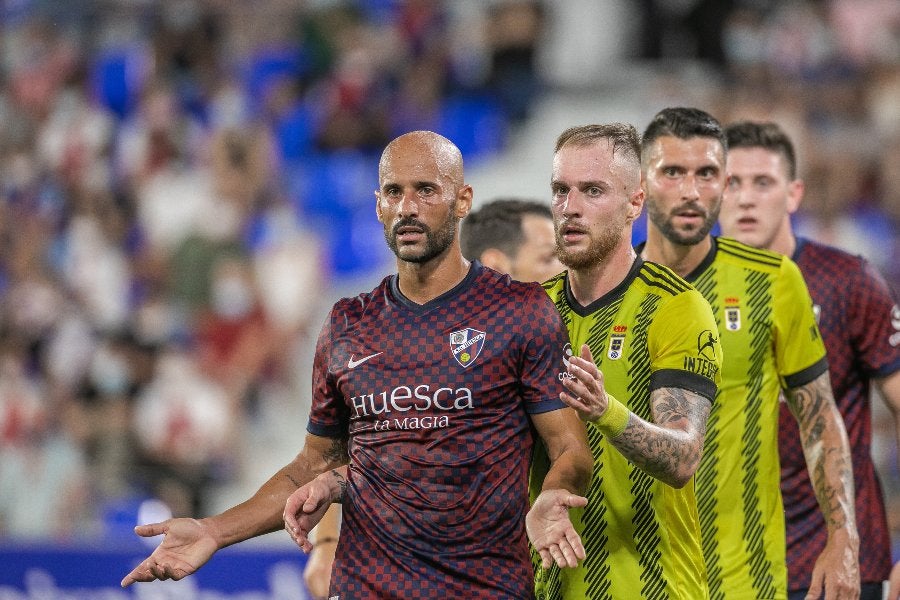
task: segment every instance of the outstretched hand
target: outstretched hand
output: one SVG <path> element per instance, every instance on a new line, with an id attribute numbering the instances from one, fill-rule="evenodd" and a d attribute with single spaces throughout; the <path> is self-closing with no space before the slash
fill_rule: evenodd
<path id="1" fill-rule="evenodd" d="M 526 531 L 530 541 L 541 557 L 543 569 L 549 568 L 554 562 L 560 567 L 577 567 L 578 561 L 584 559 L 586 555 L 582 542 L 569 517 L 569 509 L 575 507 L 583 507 L 587 505 L 587 498 L 573 494 L 565 489 L 543 490 L 533 504 L 526 516 Z"/>
<path id="2" fill-rule="evenodd" d="M 158 523 L 136 526 L 135 534 L 144 537 L 151 537 L 163 534 L 164 539 L 148 558 L 143 561 L 121 580 L 121 587 L 127 587 L 133 583 L 168 579 L 179 580 L 193 573 L 209 560 L 218 549 L 218 545 L 214 537 L 200 521 L 187 518 L 177 518 Z"/>
<path id="3" fill-rule="evenodd" d="M 332 487 L 326 479 L 334 476 L 330 473 L 325 473 L 297 489 L 287 500 L 283 515 L 286 530 L 294 541 L 304 552 L 308 553 L 314 548 L 308 538 L 310 532 L 322 518 L 334 499 Z"/>

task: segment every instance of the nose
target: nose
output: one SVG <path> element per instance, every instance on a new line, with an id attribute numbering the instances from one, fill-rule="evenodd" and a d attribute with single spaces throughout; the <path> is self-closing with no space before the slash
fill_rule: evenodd
<path id="1" fill-rule="evenodd" d="M 569 190 L 560 203 L 562 216 L 566 218 L 572 218 L 581 216 L 582 203 L 576 190 Z"/>
<path id="2" fill-rule="evenodd" d="M 418 202 L 415 190 L 409 190 L 404 192 L 398 204 L 398 213 L 400 217 L 418 216 Z"/>
<path id="3" fill-rule="evenodd" d="M 740 182 L 732 181 L 727 186 L 724 193 L 723 199 L 741 208 L 746 208 L 751 206 L 754 204 L 752 194 L 744 190 L 744 186 Z"/>
<path id="4" fill-rule="evenodd" d="M 682 188 L 681 190 L 683 199 L 696 200 L 700 197 L 698 189 L 696 175 L 688 174 L 682 179 Z"/>

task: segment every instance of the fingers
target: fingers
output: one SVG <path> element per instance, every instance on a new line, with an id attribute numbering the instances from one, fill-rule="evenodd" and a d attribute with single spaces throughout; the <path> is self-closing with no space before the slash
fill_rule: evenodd
<path id="1" fill-rule="evenodd" d="M 589 346 L 585 342 L 581 348 L 580 358 L 589 362 L 594 363 L 591 351 Z"/>
<path id="2" fill-rule="evenodd" d="M 120 583 L 121 587 L 125 588 L 136 582 L 147 582 L 155 580 L 167 580 L 165 579 L 179 580 L 187 576 L 189 572 L 183 568 L 175 567 L 171 565 L 161 565 L 155 562 L 144 561 L 124 577 Z"/>
<path id="3" fill-rule="evenodd" d="M 569 508 L 574 508 L 583 507 L 588 504 L 588 499 L 585 497 L 573 494 L 570 494 L 564 501 L 564 505 Z"/>
<path id="4" fill-rule="evenodd" d="M 544 568 L 548 568 L 553 563 L 562 568 L 573 568 L 577 567 L 579 558 L 584 558 L 584 550 L 579 537 L 577 546 L 581 549 L 577 549 L 571 545 L 567 538 L 558 544 L 554 544 L 549 546 L 546 551 L 549 555 L 551 559 L 550 563 L 544 562 Z"/>
<path id="5" fill-rule="evenodd" d="M 578 560 L 583 560 L 586 556 L 586 551 L 580 537 L 573 527 L 566 535 L 566 539 Z"/>
<path id="6" fill-rule="evenodd" d="M 550 553 L 548 549 L 542 549 L 538 551 L 542 561 L 542 568 L 547 569 L 551 567 L 554 562 L 554 560 Z"/>
<path id="7" fill-rule="evenodd" d="M 150 524 L 139 525 L 134 528 L 134 532 L 141 537 L 153 537 L 165 533 L 168 526 L 168 521 Z"/>

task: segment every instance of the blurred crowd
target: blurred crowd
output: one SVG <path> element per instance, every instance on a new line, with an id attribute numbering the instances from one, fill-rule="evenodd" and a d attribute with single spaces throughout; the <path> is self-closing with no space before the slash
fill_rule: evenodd
<path id="1" fill-rule="evenodd" d="M 387 257 L 372 205 L 378 154 L 388 140 L 409 128 L 444 131 L 474 159 L 502 149 L 507 129 L 525 120 L 537 82 L 530 62 L 542 15 L 538 4 L 444 6 L 429 1 L 301 2 L 40 2 L 0 2 L 0 436 L 0 537 L 59 538 L 129 531 L 143 499 L 158 499 L 176 514 L 205 514 L 216 500 L 211 495 L 260 465 L 248 464 L 272 438 L 258 422 L 309 395 L 305 350 L 313 345 L 320 322 L 317 310 L 337 280 L 384 267 Z M 296 445 L 303 436 L 305 422 L 290 423 Z"/>
<path id="2" fill-rule="evenodd" d="M 216 507 L 216 494 L 229 485 L 273 471 L 254 463 L 274 442 L 273 428 L 288 428 L 298 449 L 305 422 L 285 423 L 284 407 L 309 400 L 308 359 L 332 291 L 344 279 L 392 268 L 372 206 L 378 154 L 387 141 L 410 129 L 431 129 L 452 138 L 470 163 L 502 152 L 511 134 L 526 126 L 547 86 L 538 61 L 555 13 L 570 3 L 404 0 L 312 1 L 146 0 L 0 1 L 0 538 L 59 538 L 128 534 L 141 501 L 159 499 L 176 515 L 202 515 Z M 659 76 L 648 80 L 644 102 L 703 106 L 725 122 L 738 118 L 777 119 L 796 139 L 808 196 L 799 219 L 809 236 L 864 254 L 900 289 L 900 6 L 895 0 L 769 1 L 646 0 L 628 5 L 639 12 L 641 42 L 630 58 L 659 64 Z M 897 474 L 897 455 L 890 428 L 876 426 L 888 451 L 879 463 Z M 696 82 L 666 67 L 688 59 L 710 66 Z M 900 532 L 900 504 L 892 522 Z"/>

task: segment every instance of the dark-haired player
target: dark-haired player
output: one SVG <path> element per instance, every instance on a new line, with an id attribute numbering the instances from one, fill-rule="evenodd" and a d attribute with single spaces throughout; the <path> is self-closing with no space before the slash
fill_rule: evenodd
<path id="1" fill-rule="evenodd" d="M 784 256 L 709 234 L 717 219 L 726 182 L 726 139 L 721 126 L 710 114 L 695 108 L 667 108 L 654 115 L 642 138 L 643 183 L 648 205 L 648 237 L 642 256 L 668 265 L 694 285 L 708 299 L 716 318 L 724 359 L 721 385 L 710 416 L 704 455 L 695 480 L 711 599 L 778 599 L 787 597 L 784 515 L 779 485 L 778 440 L 779 396 L 783 388 L 786 401 L 800 426 L 799 438 L 813 477 L 813 484 L 829 533 L 829 543 L 822 553 L 813 588 L 826 591 L 828 598 L 855 598 L 859 587 L 857 556 L 859 541 L 854 521 L 852 472 L 847 437 L 831 391 L 824 345 L 817 329 L 807 288 L 796 264 Z"/>
<path id="2" fill-rule="evenodd" d="M 514 280 L 542 282 L 561 272 L 564 268 L 557 257 L 552 214 L 549 206 L 543 202 L 514 198 L 500 198 L 491 200 L 472 210 L 462 223 L 460 236 L 463 255 L 471 260 L 475 260 L 502 273 L 508 273 Z"/>
<path id="3" fill-rule="evenodd" d="M 872 383 L 877 387 L 894 417 L 895 431 L 900 442 L 900 311 L 883 277 L 864 259 L 841 250 L 794 236 L 789 216 L 799 208 L 804 192 L 804 182 L 798 178 L 795 151 L 789 136 L 775 123 L 739 122 L 725 128 L 729 149 L 727 168 L 729 179 L 719 219 L 723 234 L 750 245 L 791 256 L 803 273 L 815 306 L 819 326 L 827 351 L 832 388 L 850 440 L 856 499 L 856 521 L 861 541 L 859 555 L 862 600 L 882 600 L 884 582 L 891 574 L 891 549 L 884 500 L 871 455 L 872 425 L 870 394 Z M 828 532 L 811 486 L 797 424 L 784 403 L 779 422 L 779 446 L 787 535 L 788 597 L 805 599 L 816 563 L 827 544 Z M 897 600 L 900 589 L 893 589 L 889 598 Z M 894 568 L 900 573 L 900 563 Z"/>

